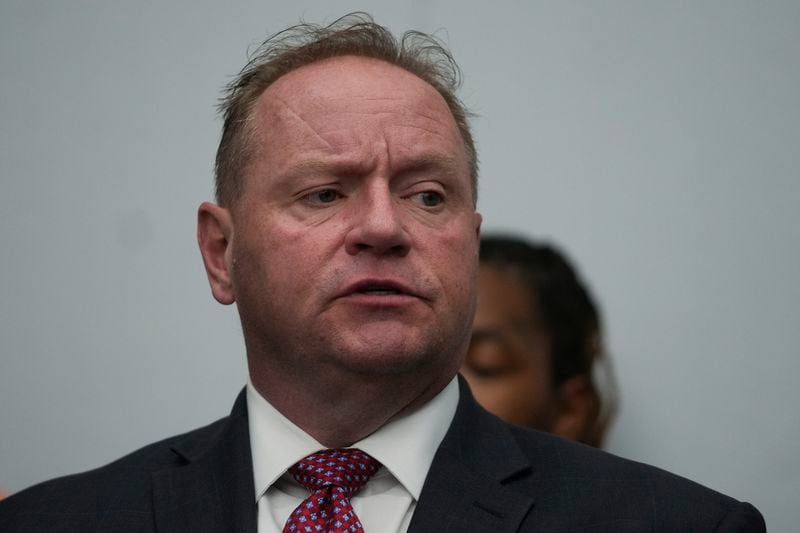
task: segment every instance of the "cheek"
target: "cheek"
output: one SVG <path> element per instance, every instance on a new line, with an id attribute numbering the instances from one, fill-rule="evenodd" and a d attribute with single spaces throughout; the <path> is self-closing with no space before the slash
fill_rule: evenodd
<path id="1" fill-rule="evenodd" d="M 292 254 L 293 249 L 282 244 L 283 234 L 261 220 L 247 220 L 243 223 L 246 229 L 238 233 L 233 250 L 234 276 L 240 288 L 239 296 L 243 298 L 254 298 L 256 302 L 273 302 L 281 298 L 280 289 L 287 286 L 291 281 L 290 276 L 297 271 L 298 261 Z"/>
<path id="2" fill-rule="evenodd" d="M 471 229 L 467 229 L 461 223 L 457 228 L 453 228 L 438 235 L 438 239 L 433 244 L 430 251 L 433 265 L 445 282 L 463 297 L 473 297 L 477 292 L 478 258 L 478 243 L 476 235 Z"/>
<path id="3" fill-rule="evenodd" d="M 326 251 L 335 241 L 336 227 L 330 226 L 312 226 L 296 223 L 289 220 L 276 220 L 272 219 L 253 225 L 254 230 L 248 232 L 248 239 L 243 248 L 252 256 L 258 258 L 263 269 L 283 279 L 290 278 L 304 278 L 307 282 L 312 280 L 307 276 L 319 269 Z"/>

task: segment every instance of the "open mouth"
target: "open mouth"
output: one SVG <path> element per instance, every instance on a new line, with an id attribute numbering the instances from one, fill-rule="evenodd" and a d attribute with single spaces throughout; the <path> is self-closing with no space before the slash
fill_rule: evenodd
<path id="1" fill-rule="evenodd" d="M 355 292 L 360 294 L 377 295 L 377 296 L 384 295 L 391 295 L 404 294 L 404 292 L 392 286 L 382 285 L 368 285 L 361 287 L 357 288 Z"/>
<path id="2" fill-rule="evenodd" d="M 364 279 L 350 285 L 343 290 L 342 295 L 381 297 L 403 296 L 412 297 L 417 296 L 410 288 L 398 281 L 383 279 Z"/>

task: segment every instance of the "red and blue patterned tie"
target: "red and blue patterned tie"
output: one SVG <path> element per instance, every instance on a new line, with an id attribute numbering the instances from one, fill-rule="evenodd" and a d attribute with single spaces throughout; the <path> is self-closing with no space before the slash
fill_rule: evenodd
<path id="1" fill-rule="evenodd" d="M 311 495 L 292 512 L 283 529 L 283 533 L 363 533 L 363 528 L 351 505 L 350 498 L 362 488 L 370 478 L 382 465 L 360 449 L 328 449 L 309 455 L 291 467 L 289 471 L 297 482 L 311 491 Z"/>

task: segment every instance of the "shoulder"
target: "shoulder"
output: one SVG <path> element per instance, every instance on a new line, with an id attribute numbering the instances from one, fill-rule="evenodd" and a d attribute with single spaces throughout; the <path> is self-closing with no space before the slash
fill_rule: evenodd
<path id="1" fill-rule="evenodd" d="M 461 378 L 459 405 L 450 428 L 439 450 L 440 463 L 449 463 L 448 473 L 495 491 L 510 490 L 531 506 L 524 516 L 521 531 L 547 530 L 552 531 L 765 531 L 764 520 L 755 508 L 689 480 L 655 467 L 622 458 L 597 449 L 541 432 L 508 424 L 486 411 L 474 400 L 465 381 Z M 448 483 L 440 483 L 443 493 Z"/>
<path id="2" fill-rule="evenodd" d="M 574 516 L 611 517 L 615 520 L 622 520 L 619 527 L 624 530 L 625 519 L 631 524 L 649 524 L 657 530 L 680 530 L 717 531 L 765 531 L 763 519 L 755 508 L 690 480 L 652 466 L 622 458 L 598 449 L 532 430 L 509 425 L 508 429 L 520 449 L 529 459 L 532 466 L 531 475 L 512 481 L 518 490 L 539 492 L 536 506 L 562 508 L 567 504 Z"/>
<path id="3" fill-rule="evenodd" d="M 111 530 L 151 530 L 152 513 L 151 473 L 182 466 L 187 462 L 180 449 L 198 447 L 214 441 L 224 432 L 229 416 L 204 427 L 150 444 L 108 464 L 93 470 L 45 481 L 11 496 L 0 503 L 0 531 L 77 531 L 87 528 L 100 527 Z"/>

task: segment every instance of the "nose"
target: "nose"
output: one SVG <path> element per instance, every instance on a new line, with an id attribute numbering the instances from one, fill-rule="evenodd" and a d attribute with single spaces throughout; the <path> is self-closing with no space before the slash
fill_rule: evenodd
<path id="1" fill-rule="evenodd" d="M 351 255 L 366 253 L 382 256 L 390 255 L 400 257 L 405 256 L 408 252 L 410 244 L 410 237 L 403 224 L 401 209 L 388 186 L 385 182 L 374 183 L 362 190 L 359 201 L 352 203 L 352 221 L 345 239 L 345 250 Z"/>

